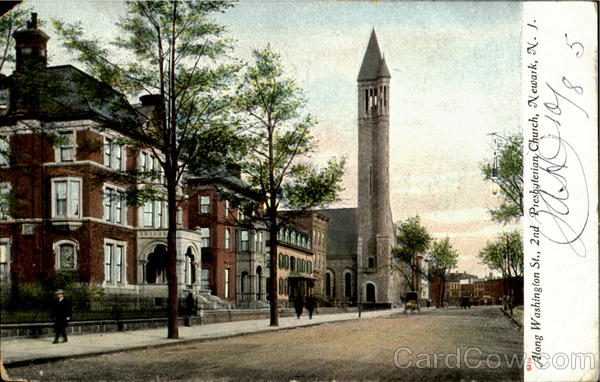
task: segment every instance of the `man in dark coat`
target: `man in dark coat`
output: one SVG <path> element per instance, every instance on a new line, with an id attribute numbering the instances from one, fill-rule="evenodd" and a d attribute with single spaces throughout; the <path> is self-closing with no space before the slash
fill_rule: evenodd
<path id="1" fill-rule="evenodd" d="M 72 306 L 69 300 L 65 298 L 64 294 L 64 290 L 58 289 L 55 293 L 57 297 L 57 300 L 54 305 L 52 311 L 53 316 L 54 320 L 54 324 L 55 338 L 53 342 L 55 344 L 59 342 L 59 338 L 61 335 L 64 339 L 63 343 L 68 341 L 66 332 L 66 328 L 71 318 L 72 314 Z"/>
<path id="2" fill-rule="evenodd" d="M 309 315 L 309 319 L 312 319 L 313 312 L 316 306 L 316 301 L 315 299 L 312 295 L 308 297 L 306 302 L 305 304 L 306 308 L 308 311 Z"/>
<path id="3" fill-rule="evenodd" d="M 300 295 L 299 295 L 295 298 L 294 305 L 295 311 L 298 319 L 299 319 L 302 313 L 304 305 L 303 297 Z"/>
<path id="4" fill-rule="evenodd" d="M 185 321 L 185 325 L 189 327 L 190 325 L 191 327 L 191 317 L 196 315 L 196 303 L 195 298 L 192 292 L 190 291 L 187 296 L 185 300 L 186 314 Z"/>

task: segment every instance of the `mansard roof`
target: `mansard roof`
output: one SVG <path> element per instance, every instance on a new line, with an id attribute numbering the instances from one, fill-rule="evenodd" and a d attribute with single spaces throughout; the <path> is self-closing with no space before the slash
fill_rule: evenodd
<path id="1" fill-rule="evenodd" d="M 384 58 L 382 56 L 374 29 L 373 29 L 371 34 L 358 76 L 358 81 L 365 81 L 374 80 L 378 78 L 387 77 L 387 78 L 391 77 Z"/>
<path id="2" fill-rule="evenodd" d="M 15 72 L 7 78 L 8 84 L 11 88 L 11 106 L 9 112 L 4 118 L 9 120 L 13 118 L 38 118 L 46 120 L 63 120 L 94 119 L 106 122 L 111 122 L 115 125 L 124 127 L 129 123 L 138 123 L 144 118 L 141 114 L 136 112 L 124 95 L 118 92 L 104 82 L 100 81 L 77 68 L 71 65 L 49 67 L 34 71 L 19 73 Z"/>

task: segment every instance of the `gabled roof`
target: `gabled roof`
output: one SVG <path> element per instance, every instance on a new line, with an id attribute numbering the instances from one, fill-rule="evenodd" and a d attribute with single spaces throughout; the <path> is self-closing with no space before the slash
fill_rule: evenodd
<path id="1" fill-rule="evenodd" d="M 374 29 L 373 29 L 371 34 L 358 76 L 358 81 L 366 81 L 384 77 L 391 77 L 384 58 L 382 56 Z"/>
<path id="2" fill-rule="evenodd" d="M 358 238 L 357 227 L 357 208 L 340 208 L 336 209 L 321 209 L 316 211 L 330 218 L 327 231 L 327 247 L 326 254 L 327 258 L 354 258 L 357 252 L 357 242 Z"/>

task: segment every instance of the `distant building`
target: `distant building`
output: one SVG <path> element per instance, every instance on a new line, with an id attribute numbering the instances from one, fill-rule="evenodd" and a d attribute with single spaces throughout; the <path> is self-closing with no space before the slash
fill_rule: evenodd
<path id="1" fill-rule="evenodd" d="M 314 266 L 314 254 L 312 248 L 311 236 L 309 232 L 291 223 L 279 229 L 278 236 L 278 259 L 277 280 L 278 302 L 280 306 L 285 307 L 293 306 L 294 300 L 300 296 L 305 297 L 313 294 L 313 289 L 315 285 Z"/>

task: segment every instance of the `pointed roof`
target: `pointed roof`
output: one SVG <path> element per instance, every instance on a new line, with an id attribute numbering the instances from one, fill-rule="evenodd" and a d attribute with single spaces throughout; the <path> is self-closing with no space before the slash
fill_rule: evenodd
<path id="1" fill-rule="evenodd" d="M 387 78 L 391 78 L 391 77 L 390 73 L 386 64 L 385 58 L 386 57 L 382 58 L 380 65 L 378 78 L 387 77 Z"/>
<path id="2" fill-rule="evenodd" d="M 382 56 L 378 43 L 375 31 L 373 28 L 358 76 L 358 81 L 365 81 L 372 80 L 383 77 L 391 77 L 384 58 Z"/>

